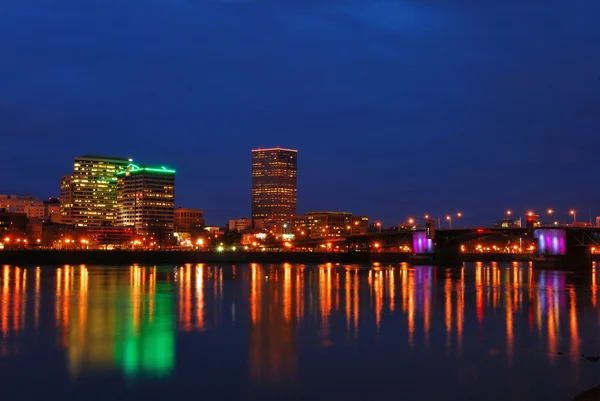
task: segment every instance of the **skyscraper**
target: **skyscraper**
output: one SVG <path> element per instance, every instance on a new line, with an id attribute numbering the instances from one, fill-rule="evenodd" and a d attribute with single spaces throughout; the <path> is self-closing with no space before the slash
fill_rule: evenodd
<path id="1" fill-rule="evenodd" d="M 73 178 L 73 174 L 69 174 L 61 177 L 60 188 L 60 222 L 67 224 L 72 224 L 73 192 L 73 188 L 72 184 Z"/>
<path id="2" fill-rule="evenodd" d="M 132 227 L 136 235 L 143 236 L 156 236 L 158 240 L 166 240 L 174 231 L 174 198 L 175 170 L 164 167 L 154 167 L 131 164 L 125 170 L 118 173 L 118 201 L 119 217 L 118 221 L 120 226 Z"/>
<path id="3" fill-rule="evenodd" d="M 70 192 L 70 217 L 73 224 L 79 226 L 92 226 L 115 225 L 117 215 L 117 173 L 124 170 L 129 163 L 128 159 L 123 158 L 92 155 L 85 155 L 74 159 L 74 171 L 69 180 L 69 176 L 65 176 L 61 181 L 61 197 Z M 63 210 L 68 219 L 68 208 L 65 206 Z"/>
<path id="4" fill-rule="evenodd" d="M 283 232 L 283 225 L 291 223 L 292 217 L 296 215 L 297 201 L 297 150 L 278 148 L 252 150 L 252 218 L 254 227 L 264 227 L 279 232 Z"/>

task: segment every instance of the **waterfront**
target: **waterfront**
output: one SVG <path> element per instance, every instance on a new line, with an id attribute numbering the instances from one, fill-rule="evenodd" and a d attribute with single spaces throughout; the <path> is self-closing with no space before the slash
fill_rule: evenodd
<path id="1" fill-rule="evenodd" d="M 433 400 L 485 399 L 490 400 L 569 400 L 578 393 L 598 384 L 599 363 L 586 362 L 579 354 L 600 355 L 600 316 L 595 271 L 581 274 L 532 270 L 528 264 L 472 263 L 461 268 L 347 265 L 229 265 L 93 266 L 29 267 L 3 266 L 0 271 L 0 384 L 7 399 L 40 399 L 49 396 L 65 400 L 172 399 L 187 396 L 225 399 L 376 400 L 414 399 Z"/>

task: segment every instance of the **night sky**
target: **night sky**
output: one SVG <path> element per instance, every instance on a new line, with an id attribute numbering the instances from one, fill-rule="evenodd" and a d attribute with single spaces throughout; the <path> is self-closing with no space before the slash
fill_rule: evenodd
<path id="1" fill-rule="evenodd" d="M 299 149 L 298 210 L 342 210 L 370 216 L 388 226 L 425 214 L 439 215 L 460 210 L 466 216 L 456 225 L 491 224 L 509 207 L 517 214 L 552 207 L 568 222 L 568 208 L 577 208 L 579 220 L 600 213 L 600 0 L 245 0 L 17 0 L 0 4 L 0 192 L 58 196 L 60 175 L 71 173 L 74 156 L 91 153 L 130 157 L 140 163 L 169 165 L 177 169 L 177 205 L 204 208 L 208 223 L 224 224 L 227 219 L 250 215 L 250 149 L 260 147 L 281 146 Z"/>

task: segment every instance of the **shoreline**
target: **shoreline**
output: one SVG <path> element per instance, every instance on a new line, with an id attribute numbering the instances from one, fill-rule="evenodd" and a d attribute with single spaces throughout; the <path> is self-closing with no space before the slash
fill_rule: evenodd
<path id="1" fill-rule="evenodd" d="M 572 399 L 572 401 L 600 401 L 600 385 L 595 387 L 594 387 L 587 390 L 579 394 Z"/>
<path id="2" fill-rule="evenodd" d="M 411 263 L 411 257 L 410 253 L 377 253 L 359 252 L 351 253 L 301 252 L 256 252 L 234 251 L 215 252 L 211 251 L 172 251 L 76 250 L 5 250 L 0 252 L 0 265 L 54 265 L 77 264 L 111 264 L 115 265 L 134 264 L 174 264 L 197 263 L 246 263 L 279 264 L 285 263 L 304 264 L 339 263 L 348 264 L 386 264 Z M 489 254 L 483 255 L 467 254 L 462 256 L 460 262 L 529 262 L 527 255 L 497 254 Z M 412 265 L 435 265 L 435 262 L 416 258 L 412 260 Z"/>

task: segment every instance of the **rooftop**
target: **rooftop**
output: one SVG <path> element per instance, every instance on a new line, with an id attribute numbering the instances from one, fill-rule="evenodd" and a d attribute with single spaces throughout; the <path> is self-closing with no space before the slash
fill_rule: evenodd
<path id="1" fill-rule="evenodd" d="M 120 161 L 130 162 L 133 160 L 129 158 L 116 157 L 110 156 L 96 155 L 86 154 L 88 155 L 84 155 L 76 157 L 75 159 L 88 159 L 99 160 Z"/>
<path id="2" fill-rule="evenodd" d="M 336 211 L 338 212 L 332 211 L 313 211 L 305 213 L 307 216 L 318 215 L 352 215 L 352 213 L 350 212 L 346 212 Z"/>
<path id="3" fill-rule="evenodd" d="M 154 173 L 171 174 L 176 174 L 176 170 L 170 169 L 164 166 L 146 166 L 131 164 L 129 164 L 124 171 L 117 172 L 117 175 L 123 175 L 127 173 L 150 172 Z"/>
<path id="4" fill-rule="evenodd" d="M 275 148 L 263 148 L 253 149 L 252 152 L 265 151 L 271 151 L 276 150 L 292 152 L 298 152 L 298 150 L 283 148 L 277 147 L 273 147 Z"/>

